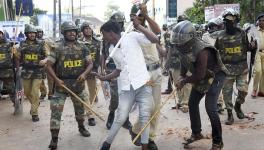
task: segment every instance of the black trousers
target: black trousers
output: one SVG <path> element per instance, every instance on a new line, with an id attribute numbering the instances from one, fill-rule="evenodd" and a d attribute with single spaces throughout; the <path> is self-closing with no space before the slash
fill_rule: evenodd
<path id="1" fill-rule="evenodd" d="M 205 96 L 205 107 L 211 123 L 212 129 L 212 139 L 214 144 L 220 144 L 222 141 L 222 129 L 220 120 L 217 109 L 217 100 L 220 92 L 222 88 L 225 77 L 226 76 L 224 72 L 220 71 L 221 72 L 216 73 L 215 77 L 211 86 L 207 93 L 201 93 L 196 90 L 197 89 L 192 88 L 190 95 L 189 102 L 189 112 L 191 124 L 192 133 L 195 134 L 201 133 L 202 129 L 201 128 L 201 122 L 199 108 L 199 104 L 201 99 Z"/>

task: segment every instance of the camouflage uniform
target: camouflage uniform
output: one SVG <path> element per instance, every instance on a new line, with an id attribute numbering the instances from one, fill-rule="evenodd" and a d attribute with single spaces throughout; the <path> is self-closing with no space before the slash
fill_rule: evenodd
<path id="1" fill-rule="evenodd" d="M 216 44 L 215 42 L 215 47 L 219 50 L 221 57 L 222 61 L 230 73 L 227 75 L 225 83 L 223 87 L 223 96 L 227 110 L 232 110 L 233 108 L 232 98 L 233 90 L 233 86 L 234 82 L 236 82 L 236 86 L 238 90 L 238 95 L 236 101 L 236 103 L 243 104 L 248 91 L 247 74 L 248 73 L 247 58 L 248 45 L 249 45 L 247 38 L 246 33 L 240 29 L 237 28 L 238 32 L 234 35 L 228 35 L 224 30 L 220 31 L 213 35 L 217 37 Z"/>
<path id="2" fill-rule="evenodd" d="M 33 116 L 37 116 L 38 114 L 39 100 L 39 90 L 41 82 L 45 77 L 45 74 L 44 67 L 39 65 L 40 60 L 45 59 L 47 50 L 44 42 L 35 40 L 36 41 L 30 41 L 27 37 L 26 41 L 21 42 L 20 45 L 19 49 L 20 53 L 20 57 L 22 68 L 21 76 L 23 80 L 23 83 L 25 95 L 29 100 L 31 104 L 31 108 L 30 113 Z"/>
<path id="3" fill-rule="evenodd" d="M 14 102 L 15 98 L 15 90 L 14 77 L 13 62 L 11 56 L 12 55 L 11 48 L 11 43 L 10 43 L 3 39 L 1 39 L 0 42 L 0 82 L 3 82 L 3 89 L 0 89 L 0 92 L 4 89 L 9 95 L 12 102 Z M 4 37 L 4 34 L 3 35 Z"/>
<path id="4" fill-rule="evenodd" d="M 60 79 L 64 81 L 66 87 L 70 89 L 86 102 L 87 95 L 84 90 L 85 86 L 85 82 L 76 82 L 76 80 L 81 73 L 85 70 L 85 65 L 86 65 L 85 61 L 86 57 L 90 57 L 88 49 L 82 44 L 77 41 L 74 49 L 73 49 L 65 44 L 67 43 L 63 40 L 56 44 L 55 49 L 50 52 L 50 56 L 48 57 L 49 61 L 53 62 L 55 65 L 55 70 L 56 74 Z M 64 105 L 66 99 L 69 95 L 63 88 L 58 86 L 55 83 L 55 92 L 53 97 L 50 102 L 51 115 L 50 126 L 50 130 L 55 129 L 60 130 L 60 123 Z M 75 98 L 71 96 L 71 99 L 73 103 L 75 112 L 76 121 L 79 123 L 84 121 L 84 109 L 83 105 L 79 102 Z"/>

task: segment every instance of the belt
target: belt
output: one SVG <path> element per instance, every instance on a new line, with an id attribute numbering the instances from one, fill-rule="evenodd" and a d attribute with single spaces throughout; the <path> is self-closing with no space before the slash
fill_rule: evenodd
<path id="1" fill-rule="evenodd" d="M 153 63 L 151 64 L 147 64 L 147 69 L 148 71 L 152 71 L 157 69 L 161 66 L 160 65 L 159 63 Z"/>

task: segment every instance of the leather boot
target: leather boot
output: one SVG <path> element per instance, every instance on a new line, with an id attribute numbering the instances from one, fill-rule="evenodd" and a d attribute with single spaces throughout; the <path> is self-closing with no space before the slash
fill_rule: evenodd
<path id="1" fill-rule="evenodd" d="M 148 148 L 150 150 L 158 150 L 158 148 L 156 144 L 153 140 L 149 139 Z"/>
<path id="2" fill-rule="evenodd" d="M 111 145 L 112 144 L 110 144 L 105 141 L 100 149 L 101 150 L 109 150 Z"/>
<path id="3" fill-rule="evenodd" d="M 107 129 L 109 130 L 110 129 L 112 125 L 114 120 L 115 112 L 114 111 L 110 111 L 108 117 L 106 124 Z"/>
<path id="4" fill-rule="evenodd" d="M 39 119 L 38 115 L 32 115 L 32 121 L 34 122 L 38 122 L 39 120 Z"/>
<path id="5" fill-rule="evenodd" d="M 128 130 L 133 127 L 132 126 L 132 125 L 130 121 L 129 120 L 129 116 L 122 126 L 124 128 Z"/>
<path id="6" fill-rule="evenodd" d="M 245 117 L 243 111 L 241 109 L 241 104 L 240 104 L 237 102 L 236 101 L 234 108 L 234 109 L 236 112 L 238 118 L 240 119 L 244 119 Z"/>
<path id="7" fill-rule="evenodd" d="M 57 129 L 51 129 L 51 132 L 52 138 L 50 142 L 49 148 L 52 150 L 56 150 L 57 148 L 58 138 L 59 130 Z"/>
<path id="8" fill-rule="evenodd" d="M 232 125 L 234 122 L 233 113 L 232 115 L 232 110 L 227 110 L 227 113 L 228 117 L 225 123 L 227 125 Z"/>
<path id="9" fill-rule="evenodd" d="M 79 131 L 81 135 L 85 137 L 89 137 L 90 136 L 90 132 L 87 130 L 86 129 L 83 123 L 83 121 L 79 121 L 78 124 Z"/>
<path id="10" fill-rule="evenodd" d="M 221 150 L 224 146 L 223 142 L 219 143 L 221 144 L 214 144 L 213 142 L 212 147 L 210 150 Z"/>

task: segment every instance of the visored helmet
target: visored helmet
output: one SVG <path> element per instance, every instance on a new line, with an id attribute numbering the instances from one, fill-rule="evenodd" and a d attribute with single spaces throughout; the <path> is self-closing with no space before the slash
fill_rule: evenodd
<path id="1" fill-rule="evenodd" d="M 177 21 L 178 23 L 182 21 L 187 20 L 187 17 L 184 15 L 179 15 L 177 19 Z"/>
<path id="2" fill-rule="evenodd" d="M 74 22 L 70 21 L 66 21 L 62 23 L 61 28 L 61 32 L 63 35 L 66 31 L 71 30 L 75 30 L 77 34 L 78 30 L 78 29 Z"/>
<path id="3" fill-rule="evenodd" d="M 26 23 L 24 32 L 25 34 L 31 32 L 37 33 L 35 32 L 37 32 L 36 28 L 32 25 L 27 24 Z"/>
<path id="4" fill-rule="evenodd" d="M 121 11 L 118 11 L 114 12 L 110 18 L 110 20 L 115 21 L 120 23 L 121 22 L 125 22 L 125 17 L 124 13 L 120 12 Z"/>
<path id="5" fill-rule="evenodd" d="M 82 23 L 80 28 L 81 30 L 82 31 L 83 31 L 85 27 L 89 27 L 92 28 L 90 27 L 94 25 L 90 22 L 88 21 L 86 21 Z"/>
<path id="6" fill-rule="evenodd" d="M 264 13 L 263 13 L 259 15 L 256 20 L 258 21 L 260 18 L 264 17 Z"/>
<path id="7" fill-rule="evenodd" d="M 170 42 L 173 44 L 179 45 L 183 45 L 194 38 L 196 34 L 196 31 L 193 25 L 190 21 L 184 20 L 186 21 L 183 21 L 179 23 L 175 26 L 173 27 L 171 35 Z"/>
<path id="8" fill-rule="evenodd" d="M 222 15 L 223 19 L 226 20 L 237 20 L 238 23 L 240 20 L 240 16 L 238 12 L 235 10 L 230 8 L 225 10 L 224 11 Z"/>

